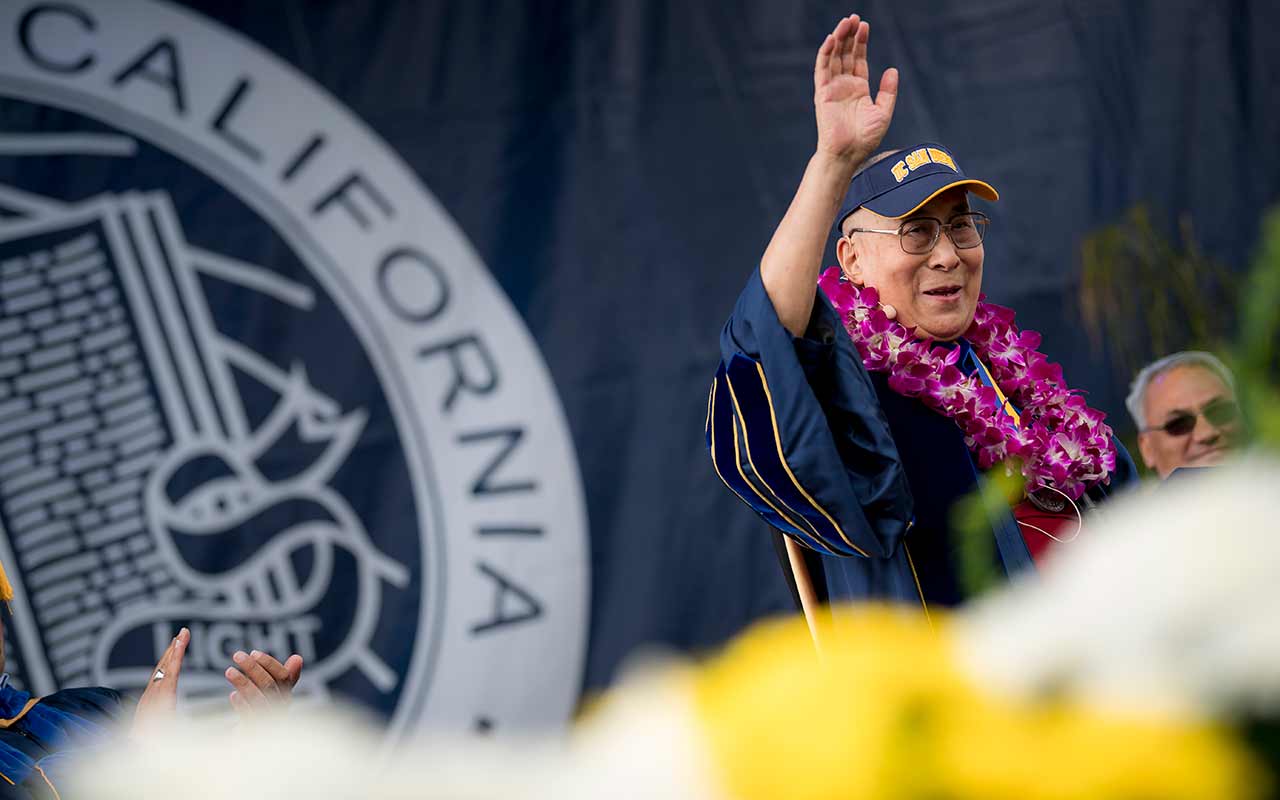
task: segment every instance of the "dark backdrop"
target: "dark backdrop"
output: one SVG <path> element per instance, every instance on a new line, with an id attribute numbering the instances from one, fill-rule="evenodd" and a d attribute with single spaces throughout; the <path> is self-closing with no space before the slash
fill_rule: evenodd
<path id="1" fill-rule="evenodd" d="M 626 654 L 645 641 L 695 649 L 713 646 L 756 617 L 789 605 L 763 526 L 716 481 L 701 444 L 707 382 L 716 365 L 718 329 L 785 207 L 814 144 L 810 82 L 814 49 L 840 15 L 857 10 L 872 22 L 872 70 L 894 65 L 902 71 L 902 90 L 888 146 L 935 138 L 954 148 L 969 172 L 987 178 L 1002 191 L 987 252 L 986 290 L 995 301 L 1016 307 L 1022 324 L 1043 331 L 1047 353 L 1063 362 L 1068 379 L 1123 424 L 1123 387 L 1104 357 L 1083 344 L 1076 302 L 1081 237 L 1143 202 L 1166 228 L 1180 214 L 1188 215 L 1207 254 L 1239 268 L 1255 240 L 1258 211 L 1280 193 L 1280 57 L 1272 43 L 1279 4 L 1252 0 L 1042 3 L 1037 0 L 868 1 L 856 10 L 829 2 L 609 0 L 598 2 L 432 2 L 381 0 L 334 2 L 208 0 L 191 6 L 258 41 L 326 87 L 392 145 L 457 220 L 526 320 L 547 360 L 568 414 L 586 486 L 592 541 L 592 613 L 586 684 L 604 686 Z"/>

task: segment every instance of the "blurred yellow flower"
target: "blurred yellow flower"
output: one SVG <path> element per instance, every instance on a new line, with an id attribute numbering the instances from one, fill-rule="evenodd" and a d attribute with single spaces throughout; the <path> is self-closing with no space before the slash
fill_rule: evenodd
<path id="1" fill-rule="evenodd" d="M 952 654 L 946 619 L 934 614 L 932 627 L 923 617 L 894 608 L 866 607 L 839 610 L 822 621 L 822 654 L 816 654 L 803 620 L 768 623 L 742 637 L 694 677 L 695 704 L 722 781 L 739 800 L 796 800 L 920 798 L 966 800 L 1047 800 L 1127 798 L 1190 800 L 1260 797 L 1268 787 L 1261 771 L 1228 732 L 1206 724 L 1115 716 L 1059 701 L 1029 703 L 998 697 L 982 690 L 974 676 L 963 674 Z"/>

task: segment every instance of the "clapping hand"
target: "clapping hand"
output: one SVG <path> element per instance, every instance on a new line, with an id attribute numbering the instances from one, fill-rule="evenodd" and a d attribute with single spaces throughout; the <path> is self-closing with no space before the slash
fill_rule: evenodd
<path id="1" fill-rule="evenodd" d="M 225 671 L 225 676 L 234 688 L 230 695 L 230 703 L 242 717 L 261 711 L 282 708 L 290 702 L 292 690 L 300 678 L 304 658 L 297 654 L 291 655 L 283 664 L 267 653 L 255 650 L 249 653 L 238 651 L 233 656 L 234 665 Z"/>
<path id="2" fill-rule="evenodd" d="M 158 662 L 147 685 L 136 706 L 132 731 L 137 734 L 152 726 L 170 721 L 173 717 L 177 701 L 177 685 L 185 652 L 190 640 L 190 631 L 184 626 L 170 643 Z"/>
<path id="3" fill-rule="evenodd" d="M 887 132 L 892 118 L 898 86 L 898 74 L 895 68 L 888 68 L 881 77 L 879 90 L 874 100 L 871 96 L 867 55 L 870 25 L 855 14 L 841 20 L 824 41 L 818 51 L 814 72 L 815 104 L 819 150 L 831 156 L 859 164 L 874 152 Z"/>
<path id="4" fill-rule="evenodd" d="M 303 660 L 299 654 L 292 654 L 283 664 L 269 654 L 255 650 L 250 653 L 238 652 L 233 655 L 234 665 L 226 669 L 225 676 L 235 689 L 230 694 L 230 704 L 242 717 L 264 710 L 283 708 L 289 703 L 293 689 L 301 675 Z M 133 735 L 145 733 L 148 729 L 172 720 L 176 709 L 178 682 L 186 650 L 190 642 L 190 631 L 184 626 L 162 655 L 136 707 L 133 723 Z"/>

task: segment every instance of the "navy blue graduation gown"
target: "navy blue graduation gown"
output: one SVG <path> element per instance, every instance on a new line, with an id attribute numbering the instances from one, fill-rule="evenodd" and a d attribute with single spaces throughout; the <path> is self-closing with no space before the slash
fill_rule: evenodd
<path id="1" fill-rule="evenodd" d="M 886 376 L 869 374 L 825 294 L 818 290 L 806 335 L 797 338 L 781 325 L 756 270 L 751 277 L 721 335 L 721 361 L 708 398 L 706 440 L 716 472 L 730 489 L 770 524 L 820 555 L 830 601 L 876 599 L 926 605 L 954 605 L 963 599 L 955 537 L 949 521 L 953 504 L 978 488 L 979 471 L 955 422 L 888 388 Z M 1008 577 L 1035 569 L 1011 511 L 1004 509 L 988 518 L 999 568 Z M 1136 479 L 1136 469 L 1124 448 L 1117 441 L 1118 459 L 1110 486 L 1090 489 L 1095 501 Z M 979 367 L 967 342 L 960 363 L 969 372 Z"/>
<path id="2" fill-rule="evenodd" d="M 59 780 L 83 749 L 101 746 L 115 733 L 115 727 L 127 713 L 120 694 L 114 690 L 101 687 L 70 688 L 37 699 L 10 686 L 6 675 L 0 683 L 0 798 L 57 798 Z"/>

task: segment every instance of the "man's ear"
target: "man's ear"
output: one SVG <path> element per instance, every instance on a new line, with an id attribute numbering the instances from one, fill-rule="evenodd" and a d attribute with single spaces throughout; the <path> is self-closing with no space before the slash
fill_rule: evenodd
<path id="1" fill-rule="evenodd" d="M 1155 470 L 1154 444 L 1152 440 L 1152 433 L 1144 432 L 1138 435 L 1138 442 L 1140 453 L 1145 464 L 1150 469 Z"/>
<path id="2" fill-rule="evenodd" d="M 837 259 L 843 273 L 848 280 L 855 284 L 860 286 L 864 285 L 864 279 L 858 257 L 857 249 L 847 236 L 843 236 L 837 241 L 836 250 Z"/>

